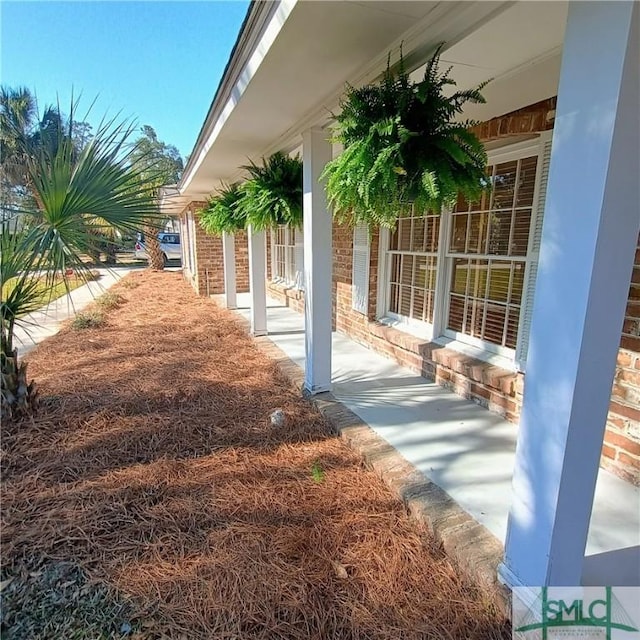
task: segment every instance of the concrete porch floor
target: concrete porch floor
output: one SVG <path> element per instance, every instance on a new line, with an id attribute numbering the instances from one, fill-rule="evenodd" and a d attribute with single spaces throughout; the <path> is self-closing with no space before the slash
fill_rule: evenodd
<path id="1" fill-rule="evenodd" d="M 511 481 L 517 432 L 517 426 L 437 385 L 339 333 L 333 332 L 332 394 L 365 422 L 428 478 L 443 489 L 478 522 L 483 525 L 502 543 L 505 538 L 511 495 Z M 601 469 L 599 473 L 583 571 L 583 585 L 640 585 L 640 489 Z M 304 368 L 304 317 L 270 298 L 267 313 L 268 337 L 295 363 Z M 249 319 L 249 294 L 238 294 L 238 314 Z M 212 296 L 220 304 L 224 307 L 224 296 Z"/>

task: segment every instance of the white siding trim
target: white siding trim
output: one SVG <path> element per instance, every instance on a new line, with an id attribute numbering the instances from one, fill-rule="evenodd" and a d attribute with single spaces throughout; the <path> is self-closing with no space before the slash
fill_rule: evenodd
<path id="1" fill-rule="evenodd" d="M 353 231 L 352 285 L 352 309 L 367 316 L 368 308 L 369 273 L 370 241 L 369 230 L 367 225 L 357 225 Z"/>
<path id="2" fill-rule="evenodd" d="M 390 232 L 388 228 L 380 227 L 379 235 L 378 254 L 378 270 L 377 293 L 376 319 L 384 318 L 386 314 L 388 290 L 388 252 Z"/>
<path id="3" fill-rule="evenodd" d="M 295 234 L 295 247 L 294 251 L 295 259 L 295 287 L 298 289 L 304 289 L 304 233 L 302 228 L 297 228 L 291 231 Z"/>
<path id="4" fill-rule="evenodd" d="M 525 371 L 529 339 L 540 248 L 550 162 L 551 156 L 552 137 L 550 132 L 541 137 L 537 171 L 536 192 L 534 196 L 534 207 L 529 236 L 529 245 L 527 253 L 527 262 L 524 277 L 524 285 L 518 329 L 518 339 L 516 347 L 515 360 L 519 371 Z"/>

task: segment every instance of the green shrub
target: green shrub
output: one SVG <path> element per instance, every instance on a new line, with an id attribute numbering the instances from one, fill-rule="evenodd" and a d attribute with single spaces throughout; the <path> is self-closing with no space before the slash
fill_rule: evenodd
<path id="1" fill-rule="evenodd" d="M 311 474 L 313 479 L 315 483 L 320 484 L 325 480 L 325 473 L 319 461 L 315 461 L 311 469 Z"/>
<path id="2" fill-rule="evenodd" d="M 139 282 L 133 279 L 129 278 L 124 278 L 121 282 L 120 286 L 127 289 L 134 289 L 141 285 L 140 284 Z"/>
<path id="3" fill-rule="evenodd" d="M 111 292 L 107 292 L 102 295 L 96 300 L 96 304 L 102 311 L 106 311 L 114 309 L 118 307 L 127 300 L 121 295 L 117 293 Z"/>
<path id="4" fill-rule="evenodd" d="M 89 311 L 87 312 L 81 312 L 76 315 L 71 325 L 73 329 L 78 330 L 97 328 L 102 327 L 105 323 L 104 315 L 98 311 Z"/>

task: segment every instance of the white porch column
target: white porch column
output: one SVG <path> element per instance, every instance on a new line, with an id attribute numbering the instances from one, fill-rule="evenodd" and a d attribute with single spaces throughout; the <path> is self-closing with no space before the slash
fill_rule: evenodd
<path id="1" fill-rule="evenodd" d="M 222 237 L 223 247 L 223 258 L 224 278 L 226 307 L 229 309 L 237 309 L 236 280 L 235 249 L 235 235 L 225 232 Z"/>
<path id="2" fill-rule="evenodd" d="M 254 232 L 250 225 L 248 231 L 249 271 L 251 306 L 251 333 L 255 336 L 266 335 L 267 331 L 266 302 L 266 256 L 265 231 Z"/>
<path id="3" fill-rule="evenodd" d="M 638 6 L 631 2 L 570 2 L 565 37 L 539 265 L 513 483 L 514 496 L 509 519 L 504 562 L 500 569 L 501 578 L 512 586 L 579 585 L 606 420 L 640 222 L 638 179 L 640 174 Z"/>
<path id="4" fill-rule="evenodd" d="M 303 166 L 304 218 L 303 225 L 304 247 L 305 325 L 305 389 L 313 394 L 328 391 L 331 386 L 331 346 L 332 288 L 332 218 L 327 205 L 324 187 L 319 181 L 319 177 L 327 162 L 331 159 L 332 151 L 327 132 L 314 128 L 303 133 Z"/>

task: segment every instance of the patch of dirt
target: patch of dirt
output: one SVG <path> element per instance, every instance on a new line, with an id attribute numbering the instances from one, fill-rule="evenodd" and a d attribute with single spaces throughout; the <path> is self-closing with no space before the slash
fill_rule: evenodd
<path id="1" fill-rule="evenodd" d="M 407 515 L 402 504 L 339 438 L 251 341 L 232 314 L 195 295 L 177 273 L 134 272 L 112 290 L 123 297 L 122 306 L 107 313 L 105 326 L 80 332 L 67 328 L 29 354 L 30 372 L 39 383 L 43 406 L 35 420 L 4 425 L 2 445 L 2 581 L 27 575 L 33 566 L 77 567 L 84 579 L 106 591 L 95 600 L 97 611 L 125 605 L 122 614 L 94 617 L 116 625 L 78 635 L 64 635 L 71 618 L 83 619 L 84 613 L 63 608 L 57 633 L 32 628 L 32 637 L 209 639 L 494 639 L 510 637 L 508 627 L 482 595 L 463 582 L 429 534 Z M 30 598 L 4 598 L 3 638 L 23 638 L 13 622 Z M 285 412 L 285 426 L 273 426 L 269 417 L 276 408 Z"/>

